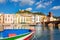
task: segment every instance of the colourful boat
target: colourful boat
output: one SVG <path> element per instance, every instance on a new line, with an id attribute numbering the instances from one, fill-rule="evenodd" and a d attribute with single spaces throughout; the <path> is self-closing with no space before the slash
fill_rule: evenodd
<path id="1" fill-rule="evenodd" d="M 32 30 L 26 29 L 5 29 L 4 31 L 0 32 L 1 36 L 0 34 L 0 39 L 3 40 L 27 40 L 31 37 L 34 32 Z"/>

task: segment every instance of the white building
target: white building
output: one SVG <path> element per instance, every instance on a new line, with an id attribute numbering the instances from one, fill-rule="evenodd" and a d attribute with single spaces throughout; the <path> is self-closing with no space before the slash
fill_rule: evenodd
<path id="1" fill-rule="evenodd" d="M 32 16 L 32 22 L 36 22 L 37 23 L 41 22 L 42 19 L 40 18 L 43 16 L 39 15 L 34 15 L 36 16 Z"/>
<path id="2" fill-rule="evenodd" d="M 40 19 L 39 15 L 36 15 L 35 18 L 36 23 L 41 21 L 40 20 Z"/>
<path id="3" fill-rule="evenodd" d="M 50 21 L 54 21 L 54 18 L 52 17 L 50 17 Z"/>

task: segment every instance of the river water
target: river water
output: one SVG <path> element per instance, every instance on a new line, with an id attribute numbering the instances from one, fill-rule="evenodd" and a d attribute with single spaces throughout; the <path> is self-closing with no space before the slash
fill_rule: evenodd
<path id="1" fill-rule="evenodd" d="M 46 30 L 42 30 L 42 27 L 41 26 L 37 26 L 35 27 L 36 31 L 32 38 L 30 39 L 33 40 L 60 40 L 60 30 L 56 29 L 52 30 L 54 31 Z M 39 29 L 40 29 L 40 30 L 39 31 Z"/>

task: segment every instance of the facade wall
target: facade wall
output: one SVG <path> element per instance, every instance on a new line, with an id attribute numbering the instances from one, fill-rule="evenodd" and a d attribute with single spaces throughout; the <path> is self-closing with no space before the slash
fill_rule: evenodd
<path id="1" fill-rule="evenodd" d="M 4 23 L 8 23 L 6 24 L 10 23 L 9 24 L 13 23 L 13 16 L 15 15 L 11 14 L 4 14 Z"/>
<path id="2" fill-rule="evenodd" d="M 54 21 L 54 18 L 52 17 L 47 17 L 47 21 Z"/>
<path id="3" fill-rule="evenodd" d="M 52 17 L 50 17 L 50 21 L 54 21 L 54 18 Z"/>
<path id="4" fill-rule="evenodd" d="M 39 15 L 36 15 L 35 20 L 37 22 L 35 23 L 40 22 L 40 21 L 39 17 L 40 19 Z"/>
<path id="5" fill-rule="evenodd" d="M 21 15 L 20 20 L 21 23 L 32 23 L 33 22 L 32 19 L 33 21 L 32 16 L 34 15 L 30 14 L 26 13 L 27 14 L 23 13 L 25 14 L 19 14 Z"/>
<path id="6" fill-rule="evenodd" d="M 20 14 L 16 14 L 14 17 L 14 23 L 16 24 L 20 23 L 25 22 L 25 17 Z"/>
<path id="7" fill-rule="evenodd" d="M 28 14 L 28 13 L 24 13 L 24 14 L 22 13 L 22 14 L 4 14 L 4 15 L 0 16 L 1 20 L 0 22 L 3 23 L 4 22 L 4 29 L 19 29 L 19 28 L 31 28 L 28 26 L 27 27 L 23 27 L 20 24 L 25 24 L 26 25 L 26 24 L 32 24 L 33 25 L 34 23 L 36 24 L 36 23 L 42 22 L 44 17 L 43 15 L 34 15 L 34 14 Z M 25 24 L 25 23 L 27 23 Z M 11 24 L 12 24 L 12 25 Z M 14 25 L 13 25 L 14 24 Z M 31 29 L 32 29 L 32 28 Z"/>
<path id="8" fill-rule="evenodd" d="M 14 23 L 26 23 L 31 24 L 41 22 L 43 21 L 44 15 L 37 15 L 25 13 L 20 13 L 22 14 L 16 14 L 15 17 Z"/>
<path id="9" fill-rule="evenodd" d="M 4 16 L 3 14 L 0 14 L 0 24 L 3 24 L 3 20 Z"/>
<path id="10" fill-rule="evenodd" d="M 54 21 L 53 15 L 50 11 L 49 14 L 47 17 L 47 21 Z"/>
<path id="11" fill-rule="evenodd" d="M 13 23 L 16 24 L 18 23 L 19 15 L 18 14 L 14 15 L 13 19 L 14 17 Z"/>
<path id="12" fill-rule="evenodd" d="M 35 16 L 32 14 L 25 14 L 21 13 L 23 14 L 4 14 L 4 19 L 2 14 L 2 16 L 0 16 L 1 21 L 0 19 L 0 23 L 4 23 L 2 22 L 9 24 L 7 23 L 12 24 L 10 23 L 14 24 L 13 23 L 15 24 L 24 23 L 30 23 L 28 24 L 33 23 L 37 22 L 36 23 L 38 22 L 42 22 L 44 17 L 43 15 L 35 15 Z M 52 20 L 54 19 L 52 18 L 51 18 Z M 49 18 L 49 20 L 50 20 L 50 19 Z"/>
<path id="13" fill-rule="evenodd" d="M 32 24 L 32 17 L 25 17 L 25 22 L 30 24 L 31 22 Z"/>
<path id="14" fill-rule="evenodd" d="M 42 15 L 41 14 L 39 20 L 40 18 L 40 22 L 46 21 L 47 17 L 46 19 L 46 16 Z"/>

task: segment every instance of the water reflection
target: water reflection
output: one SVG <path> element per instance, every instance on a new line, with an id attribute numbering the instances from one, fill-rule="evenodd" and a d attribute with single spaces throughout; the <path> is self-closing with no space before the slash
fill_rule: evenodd
<path id="1" fill-rule="evenodd" d="M 35 30 L 35 33 L 32 39 L 30 40 L 35 40 L 39 39 L 42 35 L 42 28 L 41 24 L 36 24 L 38 25 L 34 26 Z"/>
<path id="2" fill-rule="evenodd" d="M 57 29 L 51 30 L 45 29 L 47 30 L 43 30 L 41 26 L 40 27 L 36 26 L 36 28 L 35 26 L 36 32 L 31 40 L 60 40 L 60 31 Z M 37 29 L 37 27 L 38 27 L 38 28 Z"/>
<path id="3" fill-rule="evenodd" d="M 19 24 L 21 25 L 16 25 L 12 28 L 15 29 L 35 29 L 36 31 L 31 40 L 60 40 L 60 30 L 56 29 L 52 30 L 51 28 L 53 27 L 50 27 L 50 29 L 45 28 L 43 29 L 41 24 L 37 24 L 36 26 L 30 26 L 26 24 Z M 0 39 L 2 35 L 1 34 L 3 33 L 0 33 Z"/>

